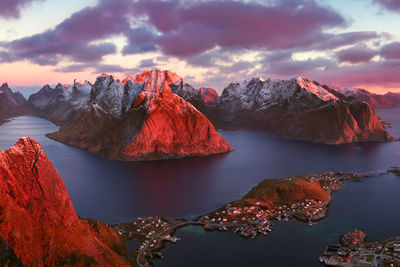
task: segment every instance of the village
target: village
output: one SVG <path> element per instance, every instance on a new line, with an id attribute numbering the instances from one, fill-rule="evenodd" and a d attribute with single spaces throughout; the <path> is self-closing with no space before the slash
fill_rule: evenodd
<path id="1" fill-rule="evenodd" d="M 214 231 L 212 230 L 226 231 L 229 229 L 242 236 L 254 238 L 258 235 L 266 235 L 273 230 L 273 226 L 272 221 L 287 221 L 294 218 L 307 223 L 311 226 L 314 222 L 322 219 L 327 216 L 328 206 L 331 200 L 330 194 L 343 188 L 345 180 L 352 178 L 359 178 L 359 176 L 352 173 L 344 173 L 331 172 L 327 173 L 322 173 L 308 176 L 307 180 L 313 182 L 319 182 L 321 186 L 326 192 L 327 196 L 325 201 L 310 199 L 304 199 L 303 201 L 276 206 L 271 207 L 260 201 L 248 201 L 243 204 L 242 201 L 235 205 L 235 202 L 228 204 L 222 208 L 198 219 L 203 225 L 205 230 Z"/>
<path id="2" fill-rule="evenodd" d="M 369 242 L 365 241 L 366 238 L 366 234 L 359 230 L 355 230 L 342 236 L 340 240 L 340 245 L 329 246 L 325 249 L 324 253 L 320 258 L 320 262 L 328 266 L 357 267 L 379 266 L 392 267 L 400 267 L 400 237 L 396 237 L 380 242 Z"/>
<path id="3" fill-rule="evenodd" d="M 134 255 L 136 262 L 139 266 L 152 266 L 151 260 L 162 256 L 161 251 L 164 247 L 166 242 L 176 243 L 180 239 L 174 236 L 176 229 L 189 225 L 198 225 L 203 227 L 207 231 L 231 231 L 245 238 L 255 238 L 259 235 L 266 236 L 273 230 L 273 221 L 287 221 L 290 219 L 296 219 L 304 222 L 311 226 L 314 222 L 322 219 L 326 217 L 328 212 L 328 208 L 331 201 L 331 193 L 340 190 L 344 185 L 344 181 L 349 179 L 360 178 L 359 175 L 351 173 L 328 172 L 318 174 L 302 176 L 301 179 L 314 183 L 318 183 L 326 194 L 323 200 L 310 199 L 306 198 L 293 203 L 286 201 L 278 205 L 268 205 L 264 202 L 255 199 L 234 201 L 217 210 L 192 220 L 182 219 L 175 219 L 160 217 L 155 217 L 139 218 L 133 222 L 116 225 L 114 227 L 115 231 L 127 242 L 134 239 L 141 242 L 139 248 L 135 251 Z M 299 178 L 286 178 L 288 182 L 294 180 Z"/>
<path id="4" fill-rule="evenodd" d="M 275 181 L 283 180 L 289 182 L 301 179 L 318 185 L 326 196 L 322 199 L 305 198 L 300 201 L 293 202 L 286 199 L 276 205 L 261 200 L 244 198 L 230 203 L 217 210 L 201 216 L 193 220 L 156 217 L 139 218 L 132 222 L 113 226 L 116 232 L 127 242 L 131 240 L 137 240 L 142 243 L 134 253 L 136 263 L 140 266 L 152 266 L 151 260 L 162 257 L 161 251 L 167 242 L 175 243 L 181 239 L 174 236 L 175 231 L 179 228 L 189 225 L 197 225 L 203 227 L 205 231 L 231 231 L 245 238 L 254 238 L 268 235 L 273 229 L 273 222 L 284 222 L 294 218 L 311 226 L 316 221 L 324 219 L 327 215 L 332 193 L 342 189 L 346 180 L 361 181 L 365 175 L 354 173 L 330 172 L 310 175 L 302 175 L 297 177 L 281 179 Z M 390 261 L 390 256 L 398 255 L 396 242 L 393 249 L 389 246 L 383 246 L 381 256 L 374 255 L 369 248 L 367 249 L 346 254 L 337 246 L 330 246 L 321 258 L 325 264 L 336 266 L 363 266 L 353 264 L 353 258 L 357 258 L 361 262 L 368 262 L 371 258 L 384 264 Z M 396 259 L 393 266 L 397 266 L 398 260 Z M 344 255 L 350 256 L 346 262 Z M 378 265 L 382 266 L 392 266 L 390 265 Z"/>
<path id="5" fill-rule="evenodd" d="M 180 239 L 172 235 L 177 228 L 190 224 L 190 222 L 186 220 L 181 220 L 169 219 L 161 217 L 148 217 L 146 218 L 139 218 L 133 222 L 115 225 L 113 226 L 115 231 L 119 234 L 124 241 L 128 243 L 130 241 L 134 239 L 140 241 L 141 243 L 138 249 L 134 252 L 134 256 L 138 265 L 141 266 L 150 266 L 152 265 L 149 259 L 153 259 L 158 257 L 162 257 L 160 250 L 164 248 L 164 242 L 167 241 L 175 243 Z"/>

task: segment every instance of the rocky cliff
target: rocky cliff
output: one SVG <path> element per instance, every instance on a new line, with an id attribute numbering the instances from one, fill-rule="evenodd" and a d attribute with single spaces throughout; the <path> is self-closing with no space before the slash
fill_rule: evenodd
<path id="1" fill-rule="evenodd" d="M 95 223 L 80 219 L 75 212 L 70 199 L 63 183 L 52 163 L 42 150 L 41 146 L 29 137 L 20 139 L 15 146 L 6 151 L 0 151 L 0 240 L 3 240 L 0 251 L 6 250 L 9 254 L 0 256 L 4 262 L 15 263 L 16 259 L 26 266 L 85 266 L 89 265 L 114 266 L 125 266 L 129 263 L 120 253 L 125 249 L 118 235 L 102 223 Z"/>
<path id="2" fill-rule="evenodd" d="M 32 113 L 46 119 L 51 121 L 56 124 L 62 123 L 74 109 L 82 108 L 89 96 L 92 85 L 89 81 L 74 81 L 73 85 L 63 84 L 58 84 L 55 88 L 51 88 L 48 84 L 40 89 L 37 93 L 31 95 L 28 100 L 28 105 Z"/>
<path id="3" fill-rule="evenodd" d="M 152 160 L 178 158 L 189 156 L 201 156 L 231 151 L 232 149 L 227 143 L 216 131 L 214 127 L 208 119 L 192 105 L 176 94 L 172 93 L 170 88 L 182 83 L 182 79 L 174 73 L 167 71 L 153 70 L 130 76 L 121 81 L 110 75 L 105 74 L 99 77 L 93 85 L 87 98 L 81 98 L 67 113 L 62 119 L 58 121 L 61 126 L 60 131 L 47 136 L 58 141 L 87 149 L 91 152 L 100 154 L 112 159 L 127 160 Z"/>
<path id="4" fill-rule="evenodd" d="M 304 78 L 300 78 L 288 80 L 263 80 L 259 78 L 255 78 L 250 81 L 245 81 L 241 83 L 232 83 L 226 87 L 218 101 L 211 119 L 217 127 L 224 129 L 250 129 L 269 132 L 287 138 L 332 144 L 365 141 L 381 141 L 394 139 L 385 129 L 383 123 L 369 104 L 345 96 L 333 90 L 328 87 Z"/>
<path id="5" fill-rule="evenodd" d="M 22 115 L 26 113 L 26 105 L 27 101 L 26 100 L 22 95 L 22 94 L 18 92 L 14 93 L 9 87 L 7 83 L 4 83 L 0 88 L 0 124 L 2 124 L 2 119 L 10 117 Z"/>

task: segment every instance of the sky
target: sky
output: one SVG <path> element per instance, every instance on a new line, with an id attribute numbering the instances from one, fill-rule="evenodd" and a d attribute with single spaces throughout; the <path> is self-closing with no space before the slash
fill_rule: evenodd
<path id="1" fill-rule="evenodd" d="M 361 87 L 377 93 L 385 93 L 389 91 L 400 91 L 400 0 L 244 0 L 226 1 L 210 0 L 204 1 L 180 0 L 0 0 L 0 83 L 7 82 L 12 89 L 31 92 L 46 84 L 71 84 L 75 79 L 94 81 L 99 74 L 108 73 L 120 78 L 149 69 L 157 68 L 174 71 L 188 83 L 196 87 L 205 86 L 212 87 L 221 92 L 231 82 L 238 82 L 255 77 L 282 79 L 302 76 L 333 87 Z"/>

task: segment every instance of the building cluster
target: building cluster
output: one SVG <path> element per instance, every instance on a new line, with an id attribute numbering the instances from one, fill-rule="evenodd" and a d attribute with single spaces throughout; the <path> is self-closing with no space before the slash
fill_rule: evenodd
<path id="1" fill-rule="evenodd" d="M 353 230 L 353 232 L 345 234 L 340 241 L 341 245 L 333 246 L 328 246 L 320 258 L 321 262 L 329 266 L 375 266 L 400 267 L 400 238 L 391 238 L 391 239 L 379 242 L 366 242 L 365 239 L 366 234 L 358 230 Z"/>
<path id="2" fill-rule="evenodd" d="M 230 229 L 244 237 L 250 237 L 254 238 L 258 235 L 267 235 L 273 229 L 272 220 L 282 221 L 286 221 L 291 218 L 295 218 L 312 223 L 312 221 L 320 219 L 326 216 L 327 210 L 326 204 L 319 200 L 309 199 L 305 199 L 304 201 L 275 207 L 268 207 L 264 206 L 259 202 L 248 202 L 245 204 L 228 204 L 223 208 L 200 218 L 199 221 L 204 225 L 204 229 L 209 230 L 216 230 L 225 231 Z"/>
<path id="3" fill-rule="evenodd" d="M 322 173 L 316 174 L 309 176 L 308 180 L 312 182 L 319 182 L 322 188 L 327 191 L 330 192 L 335 192 L 341 190 L 344 186 L 344 182 L 347 178 L 347 176 L 340 172 L 325 172 L 327 173 Z"/>
<path id="4" fill-rule="evenodd" d="M 140 240 L 141 244 L 135 253 L 135 257 L 139 259 L 140 262 L 145 262 L 144 266 L 150 265 L 148 259 L 152 259 L 156 257 L 163 257 L 159 251 L 162 247 L 163 241 L 168 241 L 175 243 L 180 239 L 171 235 L 174 232 L 176 224 L 182 223 L 182 221 L 170 220 L 160 217 L 148 217 L 146 218 L 139 218 L 133 222 L 116 225 L 115 229 L 120 236 L 129 242 L 132 239 Z"/>

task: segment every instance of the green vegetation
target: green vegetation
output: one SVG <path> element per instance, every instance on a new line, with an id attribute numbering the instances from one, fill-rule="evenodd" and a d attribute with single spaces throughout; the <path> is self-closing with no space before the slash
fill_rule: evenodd
<path id="1" fill-rule="evenodd" d="M 373 255 L 366 255 L 366 261 L 371 262 L 373 261 L 374 257 Z"/>

